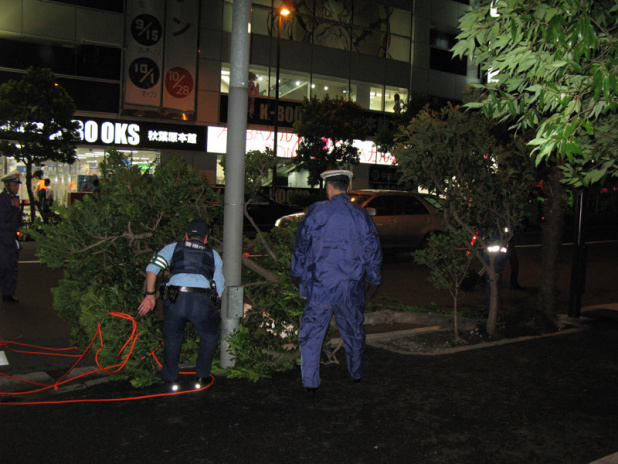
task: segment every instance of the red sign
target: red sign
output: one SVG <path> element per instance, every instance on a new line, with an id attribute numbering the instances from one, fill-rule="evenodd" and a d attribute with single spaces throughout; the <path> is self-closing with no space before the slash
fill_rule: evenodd
<path id="1" fill-rule="evenodd" d="M 183 98 L 192 94 L 194 86 L 193 78 L 187 70 L 181 67 L 174 67 L 167 72 L 165 78 L 165 86 L 168 93 L 175 98 Z"/>

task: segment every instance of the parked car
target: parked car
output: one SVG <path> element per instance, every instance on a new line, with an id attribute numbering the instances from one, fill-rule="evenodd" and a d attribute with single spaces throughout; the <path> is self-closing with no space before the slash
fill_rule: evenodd
<path id="1" fill-rule="evenodd" d="M 445 231 L 442 214 L 436 197 L 427 198 L 423 195 L 409 192 L 382 190 L 354 190 L 349 193 L 352 201 L 364 207 L 372 218 L 378 232 L 383 249 L 421 248 L 431 233 L 441 233 Z M 296 213 L 279 218 L 275 225 L 279 227 L 287 227 L 293 221 L 302 217 L 305 213 Z"/>
<path id="2" fill-rule="evenodd" d="M 247 204 L 247 211 L 262 232 L 268 232 L 274 227 L 276 222 L 281 216 L 303 211 L 302 207 L 285 203 L 278 203 L 266 198 L 261 198 L 257 201 L 252 201 Z M 255 236 L 257 232 L 245 216 L 243 228 L 245 235 L 251 237 Z"/>

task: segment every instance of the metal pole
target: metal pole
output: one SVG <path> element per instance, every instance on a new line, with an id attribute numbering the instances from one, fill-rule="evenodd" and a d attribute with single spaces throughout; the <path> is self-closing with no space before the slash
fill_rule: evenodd
<path id="1" fill-rule="evenodd" d="M 272 196 L 272 201 L 277 201 L 277 141 L 279 126 L 279 69 L 281 61 L 281 12 L 277 15 L 279 16 L 277 31 L 277 76 L 275 80 L 275 116 L 273 142 L 273 155 L 275 159 L 273 169 Z"/>
<path id="2" fill-rule="evenodd" d="M 248 0 L 235 0 L 233 6 L 233 19 L 231 39 L 231 66 L 228 111 L 228 123 L 226 169 L 226 184 L 224 200 L 223 265 L 226 286 L 223 297 L 221 315 L 221 352 L 220 359 L 222 368 L 233 367 L 234 358 L 228 353 L 229 343 L 225 340 L 227 336 L 238 328 L 240 319 L 243 314 L 243 288 L 241 284 L 242 264 L 242 239 L 243 225 L 246 139 L 248 98 L 249 50 L 250 42 L 249 27 L 252 1 Z"/>

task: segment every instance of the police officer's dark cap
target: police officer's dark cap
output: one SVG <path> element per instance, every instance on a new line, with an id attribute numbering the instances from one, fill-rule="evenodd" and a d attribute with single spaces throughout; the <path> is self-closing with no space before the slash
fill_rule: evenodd
<path id="1" fill-rule="evenodd" d="M 195 219 L 189 223 L 187 231 L 187 235 L 191 237 L 192 236 L 199 236 L 203 237 L 208 235 L 209 230 L 208 226 L 206 222 L 200 219 Z"/>

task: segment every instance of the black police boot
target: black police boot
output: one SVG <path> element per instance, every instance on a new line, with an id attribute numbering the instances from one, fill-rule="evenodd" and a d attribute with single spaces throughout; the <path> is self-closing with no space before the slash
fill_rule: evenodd
<path id="1" fill-rule="evenodd" d="M 180 390 L 180 383 L 178 378 L 175 379 L 170 381 L 168 380 L 165 381 L 165 388 L 172 392 L 176 392 Z"/>
<path id="2" fill-rule="evenodd" d="M 207 385 L 208 385 L 209 381 L 209 377 L 202 378 L 198 377 L 197 376 L 194 386 L 195 389 L 197 390 L 201 389 Z"/>

